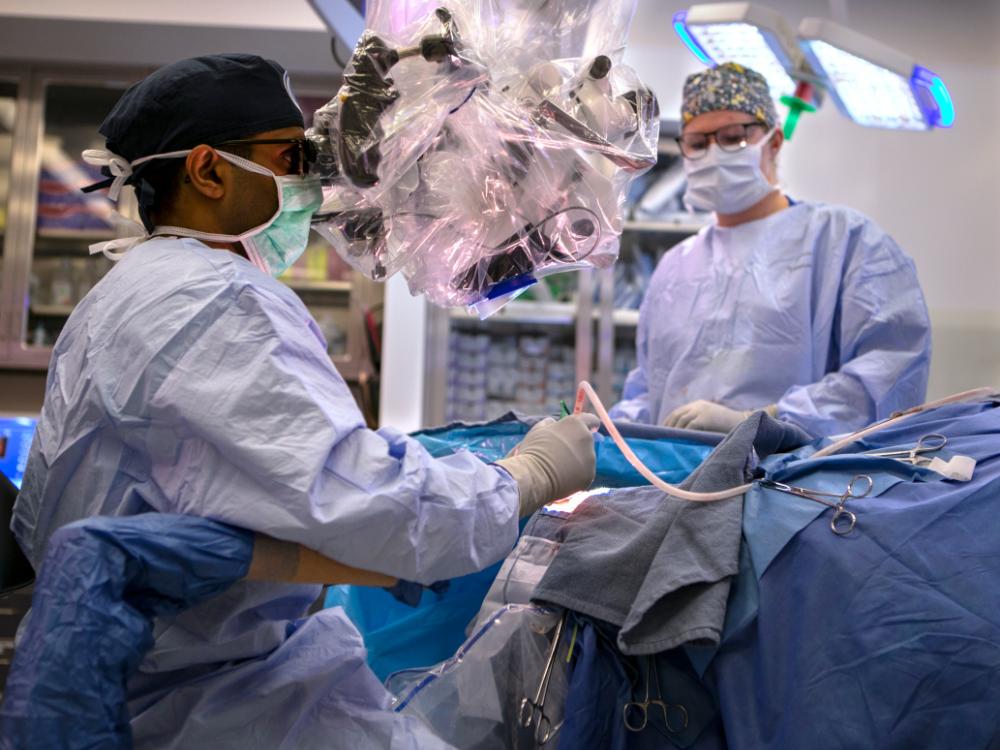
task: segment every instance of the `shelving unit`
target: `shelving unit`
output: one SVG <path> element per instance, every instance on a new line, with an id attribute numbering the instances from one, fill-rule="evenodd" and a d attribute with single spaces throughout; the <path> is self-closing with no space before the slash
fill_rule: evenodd
<path id="1" fill-rule="evenodd" d="M 495 323 L 505 322 L 529 325 L 573 325 L 577 317 L 576 303 L 523 302 L 513 301 L 489 319 Z M 639 310 L 635 309 L 613 309 L 612 319 L 615 326 L 634 327 L 638 325 Z M 477 316 L 462 309 L 454 309 L 448 312 L 451 321 L 462 321 L 475 322 L 479 320 Z M 591 318 L 596 321 L 600 319 L 601 313 L 598 308 L 591 311 Z"/>
<path id="2" fill-rule="evenodd" d="M 318 281 L 290 280 L 285 282 L 287 286 L 296 291 L 309 292 L 333 292 L 349 294 L 354 286 L 351 281 Z"/>
<path id="3" fill-rule="evenodd" d="M 574 272 L 576 286 L 574 302 L 514 300 L 484 321 L 462 309 L 443 310 L 427 304 L 426 369 L 423 423 L 431 426 L 455 419 L 472 420 L 494 418 L 509 410 L 531 413 L 558 413 L 560 400 L 572 400 L 577 381 L 588 378 L 592 370 L 593 271 Z"/>
<path id="4" fill-rule="evenodd" d="M 84 196 L 78 189 L 92 180 L 97 173 L 78 156 L 81 149 L 104 143 L 96 128 L 124 90 L 146 72 L 139 69 L 76 70 L 25 67 L 0 72 L 0 78 L 17 80 L 13 122 L 7 123 L 11 130 L 10 192 L 7 198 L 3 272 L 0 281 L 0 338 L 0 367 L 44 371 L 51 357 L 52 346 L 75 305 L 112 265 L 105 258 L 90 256 L 86 246 L 118 236 L 109 219 L 112 204 L 99 195 Z"/>
<path id="5" fill-rule="evenodd" d="M 30 310 L 35 316 L 56 317 L 60 317 L 67 318 L 73 311 L 75 305 L 52 305 L 31 303 Z"/>
<path id="6" fill-rule="evenodd" d="M 118 236 L 115 232 L 91 229 L 47 228 L 39 228 L 36 233 L 36 237 L 41 240 L 61 240 L 77 242 L 100 242 L 114 239 Z"/>
<path id="7" fill-rule="evenodd" d="M 574 323 L 576 316 L 576 305 L 571 303 L 519 301 L 514 299 L 490 318 L 493 323 L 509 322 L 530 325 L 562 325 L 567 326 Z M 449 317 L 454 321 L 479 322 L 479 318 L 474 314 L 460 308 L 449 310 Z"/>
<path id="8" fill-rule="evenodd" d="M 677 234 L 685 237 L 698 232 L 704 225 L 680 220 L 676 221 L 628 221 L 624 223 L 624 232 L 652 234 Z"/>
<path id="9" fill-rule="evenodd" d="M 630 328 L 634 328 L 638 326 L 639 318 L 639 310 L 629 309 L 614 309 L 612 315 L 613 324 L 617 327 Z"/>

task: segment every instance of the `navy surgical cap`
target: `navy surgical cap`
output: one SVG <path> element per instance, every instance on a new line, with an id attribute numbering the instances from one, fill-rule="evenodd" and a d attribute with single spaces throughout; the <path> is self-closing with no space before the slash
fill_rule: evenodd
<path id="1" fill-rule="evenodd" d="M 192 148 L 200 144 L 214 144 L 280 128 L 304 125 L 302 113 L 291 95 L 285 70 L 276 62 L 249 54 L 220 54 L 187 59 L 162 67 L 127 90 L 101 125 L 99 131 L 107 140 L 107 148 L 130 161 L 153 154 Z"/>
<path id="2" fill-rule="evenodd" d="M 127 90 L 98 129 L 106 139 L 106 149 L 130 162 L 145 156 L 189 149 L 201 144 L 213 145 L 281 128 L 304 125 L 302 113 L 291 94 L 287 73 L 277 62 L 248 54 L 217 54 L 186 59 L 162 67 Z M 163 163 L 155 160 L 138 165 L 126 183 L 136 185 L 142 207 L 152 199 L 149 186 L 140 178 L 149 165 Z M 106 187 L 109 180 L 90 188 Z"/>

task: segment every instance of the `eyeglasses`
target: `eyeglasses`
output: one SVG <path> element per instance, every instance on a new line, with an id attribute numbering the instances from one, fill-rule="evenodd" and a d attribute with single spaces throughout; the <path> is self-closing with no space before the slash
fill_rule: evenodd
<path id="1" fill-rule="evenodd" d="M 705 133 L 686 133 L 675 139 L 683 156 L 688 159 L 695 160 L 702 158 L 707 152 L 710 141 L 714 141 L 721 150 L 728 152 L 737 152 L 748 146 L 751 128 L 767 129 L 767 124 L 757 121 L 752 122 L 727 125 L 713 132 Z"/>
<path id="2" fill-rule="evenodd" d="M 318 156 L 318 151 L 314 142 L 304 138 L 286 138 L 284 139 L 245 139 L 231 140 L 218 144 L 219 146 L 234 145 L 273 144 L 290 144 L 296 147 L 290 151 L 290 173 L 301 176 L 309 174 L 311 165 L 315 163 Z"/>

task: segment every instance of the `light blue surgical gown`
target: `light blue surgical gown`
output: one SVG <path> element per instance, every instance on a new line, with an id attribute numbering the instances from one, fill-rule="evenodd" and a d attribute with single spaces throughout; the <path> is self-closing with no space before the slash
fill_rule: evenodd
<path id="1" fill-rule="evenodd" d="M 797 203 L 766 218 L 731 228 L 711 225 L 667 252 L 657 266 L 641 308 L 636 340 L 638 364 L 626 381 L 623 398 L 611 411 L 615 418 L 659 425 L 676 407 L 701 398 L 744 411 L 776 404 L 778 416 L 817 436 L 848 432 L 925 401 L 931 346 L 929 317 L 912 261 L 885 232 L 865 216 L 849 208 L 813 203 Z"/>
<path id="2" fill-rule="evenodd" d="M 290 290 L 237 255 L 188 239 L 158 238 L 135 247 L 78 305 L 56 344 L 48 376 L 44 405 L 11 526 L 35 567 L 43 560 L 47 538 L 61 525 L 92 514 L 125 515 L 153 511 L 199 515 L 302 544 L 349 565 L 425 583 L 471 573 L 500 559 L 512 548 L 518 533 L 518 489 L 508 474 L 464 452 L 434 460 L 420 444 L 394 429 L 368 430 L 348 388 L 331 363 L 319 330 L 306 308 Z M 435 741 L 414 721 L 388 712 L 389 696 L 366 666 L 361 638 L 340 609 L 325 610 L 294 626 L 321 592 L 320 587 L 246 582 L 173 619 L 156 622 L 156 643 L 129 689 L 137 747 L 289 748 L 322 747 L 435 747 Z"/>

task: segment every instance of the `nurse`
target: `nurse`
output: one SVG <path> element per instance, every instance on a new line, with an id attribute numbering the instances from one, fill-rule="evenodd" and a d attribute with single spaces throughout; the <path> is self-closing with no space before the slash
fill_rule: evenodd
<path id="1" fill-rule="evenodd" d="M 792 200 L 779 189 L 778 158 L 784 140 L 766 80 L 755 71 L 731 62 L 691 75 L 684 85 L 680 146 L 688 185 L 684 200 L 689 209 L 714 212 L 716 221 L 665 254 L 655 271 L 641 309 L 636 341 L 638 365 L 627 378 L 622 400 L 612 409 L 612 417 L 665 426 L 727 432 L 758 408 L 818 436 L 848 432 L 925 401 L 931 346 L 928 314 L 913 262 L 875 222 L 851 208 Z"/>
<path id="2" fill-rule="evenodd" d="M 43 409 L 11 525 L 36 570 L 54 530 L 86 516 L 170 512 L 209 517 L 293 543 L 350 566 L 424 584 L 483 569 L 508 553 L 518 537 L 518 518 L 593 482 L 595 459 L 589 418 L 542 422 L 527 435 L 515 455 L 489 466 L 465 451 L 439 460 L 397 429 L 368 430 L 345 382 L 332 365 L 317 325 L 296 295 L 275 279 L 305 251 L 311 218 L 323 199 L 318 179 L 310 174 L 302 117 L 280 65 L 256 56 L 232 54 L 193 58 L 166 66 L 127 90 L 100 128 L 107 147 L 84 157 L 106 165 L 111 198 L 126 184 L 134 184 L 147 236 L 116 243 L 125 255 L 74 310 L 54 348 Z M 303 620 L 321 587 L 246 580 L 190 611 L 156 622 L 156 641 L 129 688 L 133 735 L 139 748 L 179 748 L 438 747 L 418 723 L 389 711 L 389 696 L 365 664 L 362 638 L 340 609 L 327 609 Z"/>

